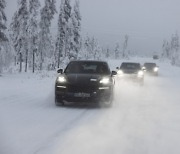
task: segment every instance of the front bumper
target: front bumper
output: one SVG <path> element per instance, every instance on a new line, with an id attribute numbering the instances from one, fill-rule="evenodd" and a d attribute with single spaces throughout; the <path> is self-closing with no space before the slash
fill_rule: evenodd
<path id="1" fill-rule="evenodd" d="M 144 79 L 144 74 L 143 76 L 139 76 L 136 74 L 124 74 L 119 76 L 118 75 L 118 80 L 124 80 L 124 81 L 128 80 L 136 82 L 142 82 Z"/>
<path id="2" fill-rule="evenodd" d="M 74 86 L 76 87 L 70 86 L 62 86 L 56 85 L 55 88 L 55 95 L 57 100 L 64 100 L 70 102 L 97 102 L 105 100 L 109 100 L 111 97 L 113 90 L 113 86 L 106 86 L 92 87 Z"/>
<path id="3" fill-rule="evenodd" d="M 158 75 L 158 71 L 149 70 L 148 69 L 145 73 L 149 75 Z"/>

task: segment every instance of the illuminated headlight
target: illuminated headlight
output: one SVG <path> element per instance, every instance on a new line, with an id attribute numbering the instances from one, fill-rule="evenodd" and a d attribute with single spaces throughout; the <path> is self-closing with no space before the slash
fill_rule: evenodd
<path id="1" fill-rule="evenodd" d="M 158 71 L 158 67 L 155 67 L 154 70 L 154 72 L 157 72 Z"/>
<path id="2" fill-rule="evenodd" d="M 118 70 L 117 73 L 119 75 L 123 75 L 123 71 L 122 70 Z"/>
<path id="3" fill-rule="evenodd" d="M 110 79 L 108 78 L 102 78 L 100 81 L 101 84 L 108 84 L 110 81 Z"/>
<path id="4" fill-rule="evenodd" d="M 61 83 L 62 83 L 66 82 L 66 78 L 63 76 L 59 76 L 61 77 L 58 77 L 57 81 Z"/>
<path id="5" fill-rule="evenodd" d="M 143 65 L 142 70 L 146 72 L 146 67 L 144 66 Z"/>
<path id="6" fill-rule="evenodd" d="M 143 71 L 139 71 L 138 73 L 138 77 L 142 77 L 144 75 Z"/>

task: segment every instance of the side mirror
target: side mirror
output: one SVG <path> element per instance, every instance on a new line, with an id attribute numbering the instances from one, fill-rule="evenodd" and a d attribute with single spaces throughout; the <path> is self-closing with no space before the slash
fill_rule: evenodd
<path id="1" fill-rule="evenodd" d="M 113 76 L 117 75 L 117 72 L 116 71 L 112 71 L 111 75 Z"/>
<path id="2" fill-rule="evenodd" d="M 62 74 L 63 73 L 63 69 L 58 69 L 57 72 L 58 73 Z"/>
<path id="3" fill-rule="evenodd" d="M 117 67 L 115 68 L 119 70 L 121 68 Z"/>

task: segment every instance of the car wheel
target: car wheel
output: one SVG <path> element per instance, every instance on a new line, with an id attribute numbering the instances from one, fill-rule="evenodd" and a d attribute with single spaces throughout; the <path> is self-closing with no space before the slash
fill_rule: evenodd
<path id="1" fill-rule="evenodd" d="M 64 106 L 64 104 L 63 100 L 58 98 L 58 100 L 55 96 L 55 105 L 58 106 Z"/>
<path id="2" fill-rule="evenodd" d="M 112 107 L 113 103 L 113 94 L 112 94 L 109 99 L 101 100 L 100 102 L 100 106 L 103 107 L 107 108 Z"/>

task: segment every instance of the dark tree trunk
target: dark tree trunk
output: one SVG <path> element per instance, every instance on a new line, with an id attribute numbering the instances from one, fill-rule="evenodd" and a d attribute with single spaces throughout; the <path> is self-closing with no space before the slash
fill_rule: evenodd
<path id="1" fill-rule="evenodd" d="M 33 50 L 33 74 L 35 70 L 35 50 Z"/>
<path id="2" fill-rule="evenodd" d="M 22 53 L 20 53 L 20 68 L 19 72 L 22 72 Z"/>
<path id="3" fill-rule="evenodd" d="M 28 50 L 26 48 L 26 55 L 25 68 L 25 72 L 27 72 L 28 62 Z"/>

